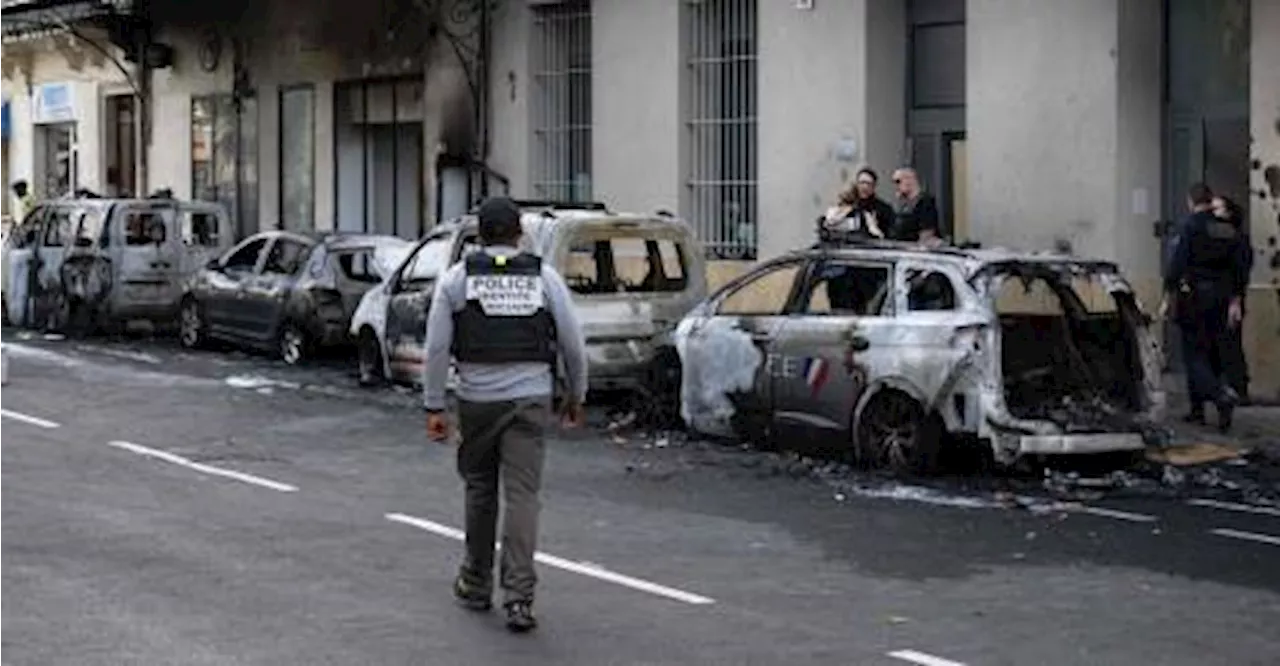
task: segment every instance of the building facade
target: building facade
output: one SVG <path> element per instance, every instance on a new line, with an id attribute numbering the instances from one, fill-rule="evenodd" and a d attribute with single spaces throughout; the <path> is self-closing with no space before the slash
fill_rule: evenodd
<path id="1" fill-rule="evenodd" d="M 1280 0 L 491 0 L 365 3 L 282 0 L 225 4 L 151 0 L 156 39 L 172 48 L 172 63 L 150 72 L 146 114 L 139 114 L 135 66 L 112 62 L 113 45 L 97 48 L 59 31 L 10 35 L 8 26 L 21 9 L 6 1 L 5 94 L 12 111 L 5 179 L 26 178 L 45 196 L 79 186 L 110 193 L 172 189 L 177 196 L 221 200 L 233 210 L 242 234 L 261 228 L 369 230 L 413 236 L 490 190 L 529 198 L 601 200 L 620 210 L 677 210 L 695 226 L 714 259 L 712 284 L 736 274 L 751 262 L 811 241 L 814 219 L 862 163 L 881 171 L 883 197 L 892 196 L 886 173 L 912 163 L 935 194 L 954 238 L 1030 248 L 1063 247 L 1120 261 L 1149 305 L 1157 299 L 1165 223 L 1182 215 L 1185 186 L 1202 179 L 1248 207 L 1256 258 L 1249 300 L 1248 347 L 1261 395 L 1280 395 L 1280 79 Z"/>

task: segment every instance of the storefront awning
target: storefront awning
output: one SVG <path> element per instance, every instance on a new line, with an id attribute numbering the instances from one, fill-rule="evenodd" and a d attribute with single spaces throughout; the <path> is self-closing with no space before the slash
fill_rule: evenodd
<path id="1" fill-rule="evenodd" d="M 97 17 L 130 12 L 133 0 L 3 0 L 0 10 L 2 21 L 3 43 L 9 43 L 41 38 L 64 31 L 66 26 Z"/>

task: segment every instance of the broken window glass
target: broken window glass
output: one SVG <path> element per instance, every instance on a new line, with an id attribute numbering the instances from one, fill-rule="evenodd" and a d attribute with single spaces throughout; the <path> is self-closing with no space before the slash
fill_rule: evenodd
<path id="1" fill-rule="evenodd" d="M 891 269 L 887 266 L 863 265 L 832 262 L 824 265 L 814 274 L 805 301 L 804 313 L 811 314 L 855 316 L 882 316 L 888 299 Z"/>
<path id="2" fill-rule="evenodd" d="M 755 276 L 729 293 L 721 302 L 716 311 L 716 315 L 756 315 L 765 316 L 782 314 L 785 310 L 797 276 L 802 266 L 799 262 L 772 268 L 762 274 Z"/>
<path id="3" fill-rule="evenodd" d="M 943 273 L 936 271 L 925 272 L 921 271 L 909 279 L 908 305 L 909 311 L 949 311 L 956 309 L 957 299 L 956 292 L 950 279 Z"/>
<path id="4" fill-rule="evenodd" d="M 613 236 L 604 238 L 579 238 L 571 247 L 562 271 L 567 284 L 576 292 L 584 294 L 678 292 L 687 287 L 685 252 L 682 245 L 672 240 L 637 236 Z"/>

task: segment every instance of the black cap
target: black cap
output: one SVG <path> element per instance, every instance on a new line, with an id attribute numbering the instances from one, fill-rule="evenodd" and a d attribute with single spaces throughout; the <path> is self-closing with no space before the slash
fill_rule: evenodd
<path id="1" fill-rule="evenodd" d="M 509 241 L 519 237 L 522 231 L 520 223 L 521 211 L 514 201 L 507 197 L 490 197 L 482 202 L 477 212 L 480 237 L 486 243 Z"/>

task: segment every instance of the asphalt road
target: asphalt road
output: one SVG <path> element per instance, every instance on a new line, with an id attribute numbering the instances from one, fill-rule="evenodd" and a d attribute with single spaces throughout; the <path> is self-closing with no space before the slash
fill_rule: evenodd
<path id="1" fill-rule="evenodd" d="M 11 366 L 2 399 L 4 664 L 921 664 L 932 665 L 1280 664 L 1280 509 L 1245 491 L 1280 479 L 1263 461 L 1195 470 L 1177 491 L 1139 480 L 1057 505 L 1036 482 L 983 479 L 904 485 L 779 455 L 746 451 L 665 435 L 564 433 L 550 448 L 545 486 L 537 633 L 508 635 L 498 615 L 474 616 L 452 605 L 448 587 L 460 553 L 461 495 L 450 448 L 425 442 L 415 397 L 401 390 L 359 390 L 343 366 L 292 370 L 243 354 L 180 352 L 169 343 L 88 343 L 7 337 Z"/>

